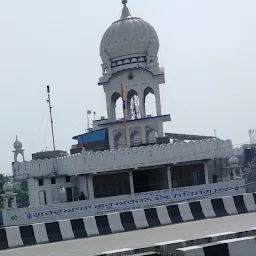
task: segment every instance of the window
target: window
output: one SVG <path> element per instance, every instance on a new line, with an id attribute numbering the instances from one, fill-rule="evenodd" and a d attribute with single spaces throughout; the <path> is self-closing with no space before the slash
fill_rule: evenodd
<path id="1" fill-rule="evenodd" d="M 40 179 L 38 180 L 39 186 L 43 186 L 44 184 L 44 180 L 42 179 Z"/>
<path id="2" fill-rule="evenodd" d="M 70 176 L 66 176 L 66 182 L 71 182 L 71 177 Z"/>
<path id="3" fill-rule="evenodd" d="M 56 179 L 57 178 L 53 177 L 51 179 L 51 184 L 56 184 Z"/>

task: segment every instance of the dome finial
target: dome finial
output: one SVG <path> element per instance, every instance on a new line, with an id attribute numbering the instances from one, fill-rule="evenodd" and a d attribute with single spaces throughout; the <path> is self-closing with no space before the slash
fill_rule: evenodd
<path id="1" fill-rule="evenodd" d="M 122 4 L 124 5 L 122 12 L 122 14 L 121 19 L 125 19 L 131 16 L 130 12 L 127 6 L 126 7 L 127 1 L 128 0 L 122 0 Z"/>
<path id="2" fill-rule="evenodd" d="M 128 1 L 126 0 L 122 0 L 122 3 L 125 7 Z"/>

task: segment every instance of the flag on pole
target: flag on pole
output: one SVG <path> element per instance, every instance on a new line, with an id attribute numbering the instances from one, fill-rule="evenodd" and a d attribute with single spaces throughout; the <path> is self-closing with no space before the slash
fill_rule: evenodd
<path id="1" fill-rule="evenodd" d="M 121 84 L 121 97 L 123 104 L 123 110 L 127 109 L 126 108 L 124 97 L 124 91 L 123 84 Z"/>

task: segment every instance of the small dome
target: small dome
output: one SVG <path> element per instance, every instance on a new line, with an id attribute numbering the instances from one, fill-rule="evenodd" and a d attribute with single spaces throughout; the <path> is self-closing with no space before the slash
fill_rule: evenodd
<path id="1" fill-rule="evenodd" d="M 16 141 L 14 142 L 13 147 L 17 150 L 18 149 L 22 149 L 22 144 L 18 139 L 16 135 Z"/>
<path id="2" fill-rule="evenodd" d="M 6 182 L 3 186 L 3 191 L 6 193 L 12 193 L 13 191 L 13 184 L 12 183 L 8 181 L 9 182 Z"/>
<path id="3" fill-rule="evenodd" d="M 228 161 L 228 162 L 231 167 L 236 166 L 239 164 L 239 160 L 236 156 L 232 156 Z"/>
<path id="4" fill-rule="evenodd" d="M 121 18 L 110 26 L 105 33 L 102 39 L 100 47 L 100 53 L 103 63 L 107 62 L 111 59 L 124 56 L 135 54 L 152 55 L 157 55 L 159 48 L 159 42 L 157 34 L 154 28 L 148 23 L 137 17 L 132 17 L 129 10 L 126 5 L 127 1 L 123 1 L 124 5 Z"/>

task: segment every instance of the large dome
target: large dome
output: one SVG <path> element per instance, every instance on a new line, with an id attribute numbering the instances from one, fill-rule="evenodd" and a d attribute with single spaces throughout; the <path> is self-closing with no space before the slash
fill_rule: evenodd
<path id="1" fill-rule="evenodd" d="M 103 63 L 106 63 L 115 58 L 124 56 L 137 54 L 146 55 L 156 56 L 158 52 L 159 48 L 159 42 L 157 34 L 153 27 L 148 23 L 137 17 L 132 17 L 126 5 L 127 1 L 123 1 L 124 5 L 121 18 L 110 26 L 105 33 L 102 39 L 100 49 L 100 53 Z"/>

